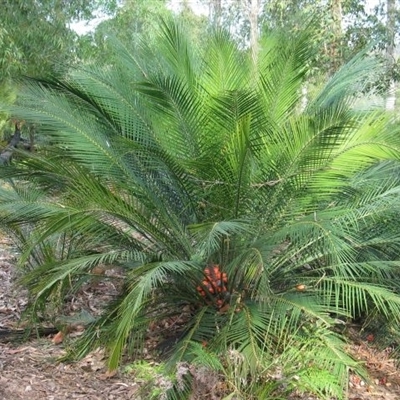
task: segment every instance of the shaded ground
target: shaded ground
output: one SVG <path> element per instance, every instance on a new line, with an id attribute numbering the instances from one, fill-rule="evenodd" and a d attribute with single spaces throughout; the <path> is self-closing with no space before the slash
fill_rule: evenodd
<path id="1" fill-rule="evenodd" d="M 369 344 L 367 340 L 362 341 L 356 339 L 356 343 L 351 344 L 351 352 L 355 358 L 364 364 L 370 376 L 370 380 L 366 383 L 359 377 L 355 375 L 350 375 L 349 390 L 349 398 L 353 400 L 366 400 L 371 399 L 378 400 L 400 400 L 400 371 L 396 366 L 396 362 L 390 357 L 394 349 L 377 350 L 373 344 Z"/>
<path id="2" fill-rule="evenodd" d="M 58 345 L 53 344 L 54 335 L 40 338 L 32 338 L 19 344 L 9 343 L 2 343 L 0 338 L 0 400 L 38 399 L 53 400 L 82 399 L 97 400 L 141 399 L 136 394 L 139 386 L 129 374 L 121 374 L 111 377 L 107 377 L 104 353 L 99 350 L 90 354 L 82 360 L 76 363 L 65 363 L 56 361 L 67 352 L 63 349 L 69 342 Z M 15 266 L 17 253 L 6 238 L 0 236 L 0 330 L 6 328 L 17 328 L 23 310 L 27 303 L 27 294 L 20 290 L 16 290 L 13 284 L 15 280 Z M 117 291 L 111 282 L 106 284 L 92 284 L 80 294 L 79 298 L 73 300 L 69 306 L 72 312 L 76 309 L 84 309 L 93 315 L 99 312 L 102 304 Z M 95 295 L 100 291 L 102 295 Z M 79 334 L 79 329 L 74 334 Z"/>
<path id="3" fill-rule="evenodd" d="M 63 350 L 53 345 L 49 339 L 33 341 L 15 348 L 5 345 L 0 346 L 0 398 L 6 400 L 26 399 L 39 400 L 44 399 L 48 400 L 87 399 L 93 400 L 114 399 L 134 399 L 139 386 L 126 377 L 115 377 L 108 379 L 101 373 L 104 369 L 104 361 L 101 353 L 95 354 L 75 364 L 56 363 L 56 359 L 63 354 Z"/>
<path id="4" fill-rule="evenodd" d="M 120 373 L 111 377 L 106 375 L 105 357 L 101 350 L 94 351 L 78 363 L 66 363 L 57 361 L 65 352 L 64 348 L 69 342 L 55 345 L 53 336 L 39 338 L 33 338 L 19 345 L 0 342 L 0 399 L 5 400 L 29 399 L 34 400 L 65 400 L 70 399 L 111 400 L 140 399 L 139 390 L 141 383 L 132 373 Z M 400 373 L 391 357 L 392 349 L 388 348 L 383 351 L 378 351 L 368 338 L 362 337 L 354 330 L 352 336 L 351 351 L 355 357 L 365 364 L 371 376 L 371 381 L 365 382 L 353 374 L 350 378 L 348 398 L 352 400 L 400 400 Z M 15 273 L 15 265 L 17 253 L 6 238 L 0 236 L 0 329 L 17 327 L 23 310 L 27 303 L 26 293 L 14 287 Z M 94 315 L 101 309 L 101 304 L 116 293 L 116 289 L 111 282 L 89 285 L 87 290 L 83 290 L 70 306 L 78 310 L 83 308 Z M 78 329 L 75 335 L 80 335 Z"/>

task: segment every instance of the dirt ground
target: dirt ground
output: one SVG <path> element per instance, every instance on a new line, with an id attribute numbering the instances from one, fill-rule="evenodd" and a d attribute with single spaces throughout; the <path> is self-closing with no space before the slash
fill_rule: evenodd
<path id="1" fill-rule="evenodd" d="M 32 338 L 20 344 L 0 343 L 0 400 L 17 400 L 21 399 L 38 400 L 68 400 L 72 399 L 105 400 L 146 399 L 140 396 L 138 392 L 140 385 L 131 373 L 121 371 L 112 377 L 107 376 L 104 353 L 100 349 L 90 354 L 81 361 L 74 363 L 60 362 L 58 359 L 65 354 L 68 341 L 55 345 L 53 336 L 39 338 Z M 350 376 L 348 399 L 355 400 L 400 400 L 400 373 L 391 357 L 391 349 L 377 351 L 372 342 L 355 334 L 351 347 L 351 351 L 355 357 L 365 364 L 372 377 L 367 383 L 354 374 Z M 15 287 L 15 266 L 18 255 L 8 238 L 0 237 L 0 329 L 16 328 L 27 302 L 26 293 Z M 101 284 L 81 293 L 76 305 L 77 310 L 83 303 L 94 314 L 99 311 L 102 301 L 113 295 L 116 289 L 110 284 Z"/>
<path id="2" fill-rule="evenodd" d="M 58 362 L 59 358 L 66 354 L 67 341 L 58 345 L 54 344 L 54 335 L 45 337 L 32 338 L 19 344 L 2 342 L 0 336 L 0 400 L 17 400 L 21 399 L 38 400 L 65 400 L 69 399 L 110 400 L 141 399 L 137 394 L 139 385 L 129 374 L 119 373 L 111 378 L 106 375 L 106 361 L 103 351 L 99 350 L 92 353 L 79 362 L 73 363 Z M 18 254 L 12 246 L 11 242 L 0 235 L 0 330 L 18 328 L 21 314 L 27 303 L 27 294 L 20 289 L 16 289 L 14 284 L 16 275 L 15 266 Z M 100 311 L 101 303 L 114 294 L 115 289 L 112 284 L 104 285 L 99 284 L 89 288 L 81 293 L 79 299 L 75 299 L 69 307 L 78 309 L 82 307 L 94 314 Z M 97 291 L 102 294 L 97 296 Z"/>

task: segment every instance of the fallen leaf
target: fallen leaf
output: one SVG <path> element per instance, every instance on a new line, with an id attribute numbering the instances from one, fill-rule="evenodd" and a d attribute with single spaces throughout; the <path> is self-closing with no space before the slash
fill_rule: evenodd
<path id="1" fill-rule="evenodd" d="M 13 349 L 7 350 L 8 355 L 9 354 L 15 354 L 23 352 L 27 350 L 29 350 L 33 348 L 31 347 L 24 347 L 22 348 Z"/>
<path id="2" fill-rule="evenodd" d="M 61 331 L 59 331 L 52 339 L 52 343 L 56 345 L 61 344 L 63 342 L 64 336 L 63 332 Z"/>
<path id="3" fill-rule="evenodd" d="M 113 369 L 115 370 L 107 370 L 104 374 L 100 375 L 99 379 L 104 380 L 109 379 L 113 377 L 117 374 L 117 369 Z"/>
<path id="4" fill-rule="evenodd" d="M 220 314 L 225 313 L 229 310 L 230 306 L 230 304 L 228 303 L 226 304 L 222 307 L 220 308 L 219 312 Z"/>

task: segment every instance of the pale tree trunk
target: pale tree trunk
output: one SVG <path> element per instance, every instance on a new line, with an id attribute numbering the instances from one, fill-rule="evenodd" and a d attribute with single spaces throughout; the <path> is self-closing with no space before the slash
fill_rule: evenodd
<path id="1" fill-rule="evenodd" d="M 308 90 L 306 84 L 306 82 L 304 82 L 301 87 L 301 93 L 300 108 L 300 112 L 302 112 L 306 109 L 308 102 Z"/>
<path id="2" fill-rule="evenodd" d="M 258 41 L 259 37 L 258 20 L 259 15 L 260 7 L 262 0 L 238 0 L 238 4 L 240 4 L 244 14 L 247 15 L 248 20 L 250 25 L 250 47 L 254 63 L 255 65 L 257 61 L 258 47 Z"/>
<path id="3" fill-rule="evenodd" d="M 209 0 L 209 16 L 213 26 L 219 26 L 219 28 L 222 24 L 222 0 Z"/>
<path id="4" fill-rule="evenodd" d="M 387 16 L 387 42 L 386 51 L 387 65 L 388 73 L 391 74 L 392 70 L 395 60 L 395 56 L 394 52 L 395 48 L 395 35 L 396 13 L 396 5 L 395 0 L 387 0 L 386 6 Z M 396 86 L 394 80 L 390 79 L 389 87 L 387 93 L 385 104 L 386 109 L 390 111 L 395 110 L 396 99 L 395 94 L 396 90 Z"/>
<path id="5" fill-rule="evenodd" d="M 259 37 L 258 22 L 258 17 L 260 5 L 260 0 L 249 0 L 250 2 L 249 12 L 250 32 L 250 45 L 252 53 L 253 60 L 256 65 L 258 54 L 258 41 Z"/>
<path id="6" fill-rule="evenodd" d="M 392 79 L 389 84 L 389 86 L 387 90 L 387 93 L 385 101 L 385 106 L 386 110 L 391 111 L 395 110 L 396 100 L 396 94 L 395 96 L 396 90 L 396 85 L 394 81 Z"/>
<path id="7" fill-rule="evenodd" d="M 332 23 L 333 39 L 330 46 L 330 64 L 331 74 L 337 71 L 340 66 L 341 60 L 341 48 L 343 32 L 342 27 L 342 0 L 330 0 L 330 4 Z"/>

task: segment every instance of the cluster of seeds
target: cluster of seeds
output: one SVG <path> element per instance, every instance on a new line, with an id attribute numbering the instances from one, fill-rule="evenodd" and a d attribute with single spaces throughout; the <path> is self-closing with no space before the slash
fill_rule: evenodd
<path id="1" fill-rule="evenodd" d="M 209 266 L 204 269 L 204 278 L 199 286 L 196 288 L 199 294 L 203 297 L 209 302 L 209 301 L 213 300 L 218 308 L 222 308 L 225 304 L 226 294 L 228 294 L 227 286 L 228 280 L 227 274 L 221 271 L 220 266 L 216 264 Z"/>

